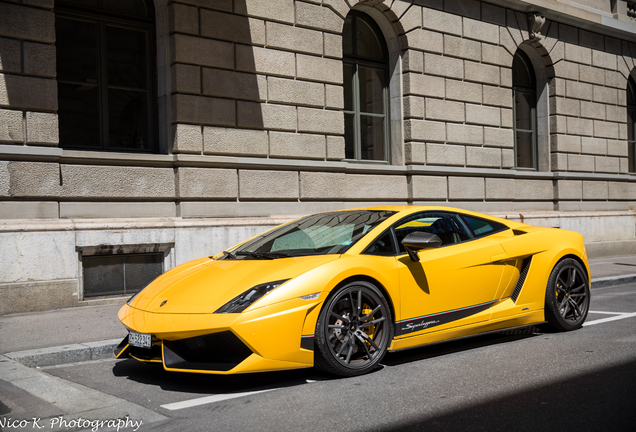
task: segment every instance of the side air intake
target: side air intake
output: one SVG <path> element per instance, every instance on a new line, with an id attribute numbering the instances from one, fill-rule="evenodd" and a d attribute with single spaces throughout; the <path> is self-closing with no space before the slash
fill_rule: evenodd
<path id="1" fill-rule="evenodd" d="M 513 228 L 513 233 L 515 236 L 524 235 L 522 234 L 527 234 L 527 232 L 525 231 L 514 229 Z"/>
<path id="2" fill-rule="evenodd" d="M 524 259 L 518 281 L 512 294 L 511 298 L 515 304 L 520 293 L 528 273 L 532 257 L 527 257 L 529 258 Z"/>

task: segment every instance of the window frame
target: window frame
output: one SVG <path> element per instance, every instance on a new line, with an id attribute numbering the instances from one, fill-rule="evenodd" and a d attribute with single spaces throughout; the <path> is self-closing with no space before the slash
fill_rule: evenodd
<path id="1" fill-rule="evenodd" d="M 346 158 L 347 136 L 345 131 L 345 160 L 351 162 L 391 164 L 391 154 L 390 107 L 389 103 L 390 99 L 389 88 L 390 84 L 389 61 L 389 53 L 385 38 L 378 24 L 366 14 L 353 10 L 348 14 L 353 20 L 352 24 L 354 37 L 351 43 L 355 54 L 344 54 L 344 48 L 347 36 L 343 31 L 343 56 L 342 61 L 344 70 L 345 65 L 350 65 L 354 68 L 352 79 L 353 110 L 342 109 L 345 115 L 353 115 L 353 144 L 354 158 Z M 383 70 L 382 97 L 383 114 L 379 114 L 362 112 L 360 106 L 360 89 L 359 70 L 360 66 Z M 361 158 L 362 149 L 361 116 L 378 118 L 383 117 L 383 142 L 384 160 Z M 356 28 L 358 19 L 364 21 L 372 30 L 382 48 L 382 61 L 376 61 L 356 55 L 357 45 Z M 344 81 L 343 87 L 347 85 Z"/>
<path id="2" fill-rule="evenodd" d="M 514 57 L 519 57 L 528 74 L 531 79 L 531 86 L 520 85 L 514 81 L 514 69 L 512 69 L 512 75 L 513 79 L 512 88 L 512 99 L 514 144 L 514 168 L 518 170 L 539 171 L 538 158 L 537 107 L 538 103 L 537 96 L 537 82 L 536 73 L 531 60 L 527 54 L 519 48 L 513 57 L 513 66 L 514 64 Z M 516 102 L 518 93 L 529 95 L 532 102 L 530 109 L 531 123 L 531 130 L 517 128 L 517 111 Z M 517 132 L 531 133 L 532 167 L 520 167 L 518 161 L 518 139 Z"/>
<path id="3" fill-rule="evenodd" d="M 628 137 L 627 135 L 628 152 L 627 156 L 628 160 L 628 173 L 632 174 L 636 173 L 636 80 L 630 75 L 627 81 L 627 99 L 626 106 Z M 629 121 L 630 111 L 632 120 L 631 125 Z M 631 94 L 631 104 L 629 101 Z"/>
<path id="4" fill-rule="evenodd" d="M 97 62 L 96 69 L 98 84 L 98 93 L 99 139 L 96 146 L 86 145 L 68 145 L 61 141 L 61 132 L 59 147 L 64 149 L 73 150 L 130 153 L 156 154 L 160 152 L 158 129 L 158 106 L 157 89 L 158 83 L 156 53 L 156 32 L 154 8 L 153 2 L 142 0 L 147 4 L 150 15 L 148 18 L 129 16 L 99 9 L 85 8 L 71 4 L 56 1 L 55 8 L 55 17 L 70 20 L 88 22 L 96 25 L 97 51 Z M 146 90 L 133 89 L 121 86 L 108 84 L 107 43 L 106 31 L 108 26 L 121 28 L 145 33 L 146 61 Z M 108 89 L 141 92 L 147 94 L 147 107 L 145 111 L 147 117 L 149 149 L 123 147 L 110 147 Z M 78 82 L 61 80 L 57 77 L 57 83 L 63 84 L 82 85 Z M 56 49 L 60 48 L 56 43 Z"/>

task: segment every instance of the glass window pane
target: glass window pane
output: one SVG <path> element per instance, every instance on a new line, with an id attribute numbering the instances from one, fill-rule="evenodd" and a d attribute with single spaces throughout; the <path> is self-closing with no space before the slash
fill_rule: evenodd
<path id="1" fill-rule="evenodd" d="M 366 116 L 361 114 L 360 119 L 361 153 L 360 158 L 366 160 L 385 160 L 384 143 L 384 117 Z"/>
<path id="2" fill-rule="evenodd" d="M 346 64 L 345 62 L 344 67 L 344 109 L 350 111 L 354 111 L 354 74 L 355 66 L 351 64 Z"/>
<path id="3" fill-rule="evenodd" d="M 524 168 L 534 168 L 533 145 L 533 136 L 532 132 L 524 132 L 516 131 L 516 147 L 517 167 Z"/>
<path id="4" fill-rule="evenodd" d="M 83 287 L 84 297 L 90 297 L 110 295 L 122 295 L 124 288 L 124 279 L 123 256 L 97 256 L 93 257 L 83 257 L 82 261 L 83 265 Z"/>
<path id="5" fill-rule="evenodd" d="M 163 254 L 159 253 L 125 256 L 125 290 L 124 294 L 132 294 L 141 290 L 156 278 L 163 273 Z"/>
<path id="6" fill-rule="evenodd" d="M 58 110 L 60 145 L 63 147 L 100 147 L 99 97 L 99 88 L 95 85 L 66 84 L 58 82 Z"/>
<path id="7" fill-rule="evenodd" d="M 344 24 L 342 38 L 343 36 L 343 55 L 353 55 L 353 42 L 354 38 L 353 29 L 353 19 L 350 15 L 346 19 Z"/>
<path id="8" fill-rule="evenodd" d="M 109 147 L 114 148 L 123 148 L 130 149 L 149 150 L 150 146 L 148 132 L 148 93 L 135 91 L 116 90 L 110 89 L 108 93 L 109 131 Z"/>
<path id="9" fill-rule="evenodd" d="M 106 28 L 107 48 L 107 63 L 108 85 L 115 86 L 138 89 L 147 89 L 147 69 L 146 32 L 138 31 L 116 27 L 109 26 Z"/>
<path id="10" fill-rule="evenodd" d="M 534 77 L 531 68 L 532 67 L 524 53 L 520 51 L 514 56 L 513 61 L 512 69 L 513 75 L 513 86 L 522 86 L 534 88 L 535 84 L 534 81 Z"/>
<path id="11" fill-rule="evenodd" d="M 515 93 L 515 119 L 516 123 L 515 125 L 517 129 L 528 130 L 533 130 L 533 117 L 534 113 L 533 94 L 517 91 Z"/>
<path id="12" fill-rule="evenodd" d="M 150 17 L 150 12 L 147 6 L 145 1 L 141 0 L 102 0 L 103 9 L 108 11 L 120 13 L 122 14 L 140 17 Z"/>
<path id="13" fill-rule="evenodd" d="M 389 230 L 383 235 L 374 242 L 371 246 L 366 249 L 365 254 L 376 255 L 393 255 L 396 253 L 393 246 L 391 231 Z"/>
<path id="14" fill-rule="evenodd" d="M 359 66 L 359 73 L 360 99 L 360 112 L 384 114 L 384 109 L 383 99 L 384 73 L 382 69 L 375 69 Z"/>
<path id="15" fill-rule="evenodd" d="M 636 139 L 635 137 L 636 119 L 636 110 L 634 109 L 629 109 L 628 107 L 627 114 L 627 122 L 628 136 L 628 140 L 632 141 Z"/>
<path id="16" fill-rule="evenodd" d="M 630 76 L 627 83 L 627 105 L 635 105 L 636 103 L 636 86 L 632 77 Z"/>
<path id="17" fill-rule="evenodd" d="M 628 171 L 631 172 L 636 172 L 636 142 L 630 141 L 628 143 Z"/>
<path id="18" fill-rule="evenodd" d="M 356 23 L 357 27 L 356 41 L 357 55 L 361 57 L 378 60 L 383 60 L 384 54 L 379 41 L 375 32 L 366 22 L 358 18 Z"/>
<path id="19" fill-rule="evenodd" d="M 345 159 L 355 159 L 355 153 L 354 149 L 355 145 L 354 138 L 354 114 L 345 114 Z"/>
<path id="20" fill-rule="evenodd" d="M 56 45 L 57 67 L 57 79 L 61 81 L 70 81 L 84 83 L 97 84 L 98 73 L 97 68 L 97 27 L 96 23 L 56 17 Z"/>

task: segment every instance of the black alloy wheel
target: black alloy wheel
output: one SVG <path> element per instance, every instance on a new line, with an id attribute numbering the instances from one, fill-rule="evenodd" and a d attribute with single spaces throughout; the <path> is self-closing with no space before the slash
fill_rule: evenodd
<path id="1" fill-rule="evenodd" d="M 390 309 L 382 293 L 371 283 L 360 281 L 349 284 L 341 288 L 330 297 L 325 304 L 319 317 L 316 330 L 315 366 L 323 371 L 340 376 L 354 376 L 364 374 L 376 367 L 385 354 L 392 339 L 393 328 Z"/>
<path id="2" fill-rule="evenodd" d="M 557 263 L 550 275 L 547 286 L 545 304 L 545 313 L 549 326 L 556 330 L 567 331 L 581 328 L 588 314 L 590 299 L 590 291 L 587 273 L 579 262 L 571 258 L 566 258 Z"/>

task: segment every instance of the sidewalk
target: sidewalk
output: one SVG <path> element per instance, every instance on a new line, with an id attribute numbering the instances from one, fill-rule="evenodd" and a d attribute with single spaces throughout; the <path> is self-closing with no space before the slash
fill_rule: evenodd
<path id="1" fill-rule="evenodd" d="M 0 316 L 0 354 L 27 366 L 45 366 L 108 358 L 112 358 L 112 349 L 126 336 L 127 332 L 117 319 L 117 312 L 120 306 L 102 306 L 82 307 L 35 313 Z M 590 266 L 592 277 L 592 289 L 636 281 L 636 255 L 623 256 L 599 258 L 590 260 Z"/>

